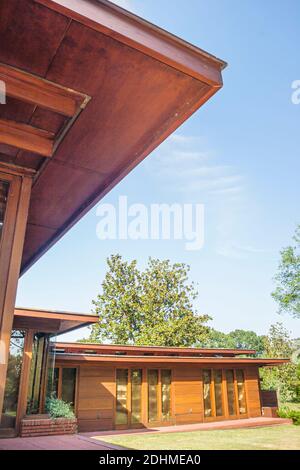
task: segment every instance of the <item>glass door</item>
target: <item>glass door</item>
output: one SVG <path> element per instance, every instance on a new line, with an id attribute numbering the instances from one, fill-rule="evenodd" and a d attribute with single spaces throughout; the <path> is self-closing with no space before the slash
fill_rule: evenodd
<path id="1" fill-rule="evenodd" d="M 205 420 L 214 420 L 230 418 L 242 418 L 247 416 L 247 404 L 245 386 L 244 371 L 241 369 L 203 369 L 203 395 L 204 417 Z"/>
<path id="2" fill-rule="evenodd" d="M 11 335 L 10 344 L 8 364 L 3 406 L 2 411 L 2 416 L 0 425 L 0 429 L 14 429 L 16 424 L 16 418 L 18 405 L 19 389 L 22 368 L 25 337 L 25 332 L 18 330 L 13 330 Z"/>

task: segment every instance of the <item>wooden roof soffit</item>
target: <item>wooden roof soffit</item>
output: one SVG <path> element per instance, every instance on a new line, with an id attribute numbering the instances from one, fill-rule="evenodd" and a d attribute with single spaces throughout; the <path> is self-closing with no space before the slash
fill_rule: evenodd
<path id="1" fill-rule="evenodd" d="M 18 122 L 12 120 L 0 119 L 0 143 L 6 144 L 24 150 L 36 153 L 47 158 L 51 157 L 62 139 L 77 117 L 90 100 L 89 96 L 78 92 L 42 78 L 28 73 L 16 68 L 0 63 L 0 79 L 5 83 L 6 95 L 19 100 L 62 115 L 66 117 L 65 123 L 57 134 L 48 131 L 31 125 Z"/>

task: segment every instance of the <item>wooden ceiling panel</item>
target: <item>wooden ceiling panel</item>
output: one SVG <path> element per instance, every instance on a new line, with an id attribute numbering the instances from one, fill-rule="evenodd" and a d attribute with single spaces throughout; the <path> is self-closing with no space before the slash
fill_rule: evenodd
<path id="1" fill-rule="evenodd" d="M 97 192 L 101 189 L 105 181 L 104 176 L 91 171 L 87 171 L 79 167 L 72 166 L 68 166 L 58 161 L 53 160 L 51 165 L 47 165 L 46 169 L 37 180 L 32 195 L 29 213 L 29 224 L 36 224 L 57 229 L 66 222 L 66 214 L 73 214 L 86 202 Z M 30 236 L 30 230 L 25 240 L 27 244 L 27 237 Z M 43 207 L 43 213 L 41 213 L 41 207 Z"/>
<path id="2" fill-rule="evenodd" d="M 36 103 L 33 113 L 30 104 L 12 102 L 2 118 L 31 125 L 34 129 L 43 129 L 54 134 L 54 152 L 45 159 L 29 151 L 0 146 L 0 152 L 19 165 L 35 168 L 38 172 L 34 182 L 22 266 L 23 272 L 34 262 L 102 197 L 215 93 L 222 85 L 221 71 L 224 67 L 224 62 L 117 7 L 103 0 L 1 0 L 0 5 L 0 62 L 32 74 L 32 78 L 20 77 L 29 85 L 27 97 L 19 85 L 17 73 L 12 78 L 10 94 Z M 79 107 L 76 114 L 68 120 L 57 115 L 53 110 L 65 111 L 61 105 L 65 96 L 49 102 L 49 93 L 58 86 L 85 94 L 83 110 Z M 40 76 L 53 84 L 41 84 L 42 93 L 34 101 L 35 91 L 30 88 Z M 6 137 L 1 143 L 12 143 Z M 22 142 L 18 142 L 19 147 L 27 149 Z"/>
<path id="3" fill-rule="evenodd" d="M 0 62 L 24 69 L 29 72 L 37 74 L 41 76 L 45 75 L 59 45 L 70 22 L 69 18 L 42 6 L 31 0 L 2 0 L 0 3 Z M 1 46 L 5 43 L 5 47 Z"/>

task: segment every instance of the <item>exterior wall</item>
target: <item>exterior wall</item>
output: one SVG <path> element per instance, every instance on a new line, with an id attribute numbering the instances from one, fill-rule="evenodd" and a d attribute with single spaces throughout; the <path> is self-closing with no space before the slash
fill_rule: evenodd
<path id="1" fill-rule="evenodd" d="M 200 367 L 190 366 L 178 366 L 173 369 L 173 393 L 175 405 L 175 424 L 182 424 L 202 422 L 204 417 L 203 414 L 203 402 L 202 379 L 202 373 Z"/>
<path id="2" fill-rule="evenodd" d="M 112 363 L 108 363 L 104 365 L 95 366 L 94 364 L 78 365 L 76 399 L 75 407 L 78 420 L 78 431 L 93 431 L 108 430 L 116 428 L 115 424 L 116 392 L 116 369 L 123 368 L 143 368 L 142 400 L 142 427 L 148 427 L 177 424 L 177 425 L 204 422 L 202 370 L 211 366 L 188 365 L 182 364 L 178 365 L 170 364 L 159 365 L 148 363 L 147 368 L 132 364 L 124 364 L 120 367 Z M 148 408 L 147 397 L 147 369 L 172 369 L 171 402 L 172 415 L 170 421 L 162 422 L 148 423 L 147 412 Z M 239 366 L 244 371 L 247 408 L 247 414 L 239 416 L 243 418 L 261 416 L 260 392 L 259 383 L 258 366 L 243 367 Z M 228 416 L 226 400 L 226 385 L 223 383 L 225 416 L 206 419 L 211 421 L 217 419 L 237 419 L 238 416 L 232 417 Z M 63 367 L 75 367 L 76 363 L 58 363 Z M 221 368 L 222 366 L 215 365 L 211 368 Z M 128 391 L 128 404 L 130 401 L 130 396 Z M 227 368 L 233 369 L 232 365 Z"/>
<path id="3" fill-rule="evenodd" d="M 113 429 L 115 400 L 115 374 L 114 367 L 110 366 L 98 367 L 81 366 L 78 371 L 77 412 L 79 431 L 109 430 Z"/>
<path id="4" fill-rule="evenodd" d="M 257 417 L 261 416 L 261 409 L 260 390 L 260 386 L 259 371 L 258 367 L 249 367 L 245 369 L 245 376 L 246 392 L 248 407 L 248 413 L 249 417 Z"/>

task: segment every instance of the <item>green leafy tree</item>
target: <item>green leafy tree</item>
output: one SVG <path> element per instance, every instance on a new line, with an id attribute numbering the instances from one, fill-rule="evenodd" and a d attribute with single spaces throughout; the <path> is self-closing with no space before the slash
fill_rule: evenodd
<path id="1" fill-rule="evenodd" d="M 281 251 L 281 259 L 277 273 L 275 277 L 276 285 L 276 290 L 271 294 L 278 304 L 280 312 L 287 312 L 297 318 L 300 318 L 300 225 L 298 225 L 296 232 L 293 238 L 295 243 L 293 246 L 289 246 Z"/>
<path id="2" fill-rule="evenodd" d="M 264 336 L 257 335 L 254 331 L 237 329 L 227 334 L 214 329 L 210 329 L 209 333 L 204 343 L 198 344 L 204 347 L 217 348 L 247 349 L 254 349 L 256 352 L 256 356 L 262 356 L 264 349 Z"/>
<path id="3" fill-rule="evenodd" d="M 95 312 L 99 317 L 99 323 L 93 326 L 90 337 L 87 341 L 98 342 L 110 342 L 122 344 L 177 346 L 190 346 L 195 344 L 198 339 L 206 337 L 209 330 L 206 324 L 210 317 L 206 315 L 198 315 L 193 308 L 193 302 L 197 295 L 194 285 L 188 281 L 189 266 L 179 263 L 171 264 L 169 260 L 161 260 L 149 258 L 148 265 L 144 271 L 138 270 L 136 261 L 128 262 L 123 260 L 119 254 L 107 258 L 108 270 L 102 285 L 102 291 L 93 302 Z"/>
<path id="4" fill-rule="evenodd" d="M 293 363 L 289 363 L 278 367 L 266 368 L 261 369 L 260 372 L 262 380 L 262 389 L 276 389 L 280 402 L 292 401 L 296 400 L 299 384 L 297 365 Z M 294 344 L 290 337 L 288 332 L 281 323 L 276 323 L 270 327 L 269 334 L 265 338 L 265 356 L 272 358 L 291 358 L 294 351 Z"/>

